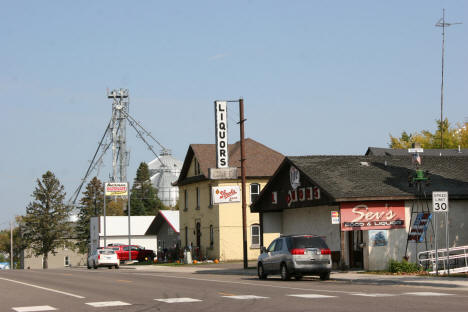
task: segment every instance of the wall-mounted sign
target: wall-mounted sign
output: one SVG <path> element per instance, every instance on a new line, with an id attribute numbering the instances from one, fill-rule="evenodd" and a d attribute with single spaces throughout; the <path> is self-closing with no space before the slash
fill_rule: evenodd
<path id="1" fill-rule="evenodd" d="M 390 229 L 405 228 L 405 210 L 404 201 L 400 201 L 382 202 L 376 201 L 374 202 L 353 202 L 341 203 L 340 207 L 341 213 L 341 230 L 344 231 L 360 230 L 383 229 Z"/>
<path id="2" fill-rule="evenodd" d="M 227 134 L 228 136 L 227 127 L 227 101 L 215 101 L 215 113 L 216 151 L 216 156 L 217 168 L 228 168 L 228 143 Z"/>
<path id="3" fill-rule="evenodd" d="M 293 190 L 296 190 L 298 186 L 300 186 L 301 185 L 300 180 L 300 173 L 298 169 L 296 167 L 292 166 L 290 168 L 290 183 Z"/>
<path id="4" fill-rule="evenodd" d="M 111 183 L 105 183 L 105 195 L 108 196 L 127 196 L 128 194 L 128 187 L 127 183 L 113 182 Z"/>
<path id="5" fill-rule="evenodd" d="M 417 215 L 412 226 L 408 235 L 408 241 L 423 242 L 424 238 L 429 222 L 432 218 L 432 214 L 430 213 L 425 213 L 421 212 L 417 214 Z"/>
<path id="6" fill-rule="evenodd" d="M 331 211 L 331 223 L 334 224 L 340 224 L 339 212 L 337 211 Z"/>
<path id="7" fill-rule="evenodd" d="M 369 230 L 368 234 L 369 234 L 370 247 L 382 247 L 387 245 L 388 243 L 388 230 Z"/>
<path id="8" fill-rule="evenodd" d="M 222 186 L 220 187 L 212 187 L 212 192 L 213 204 L 226 203 L 236 202 L 240 202 L 240 190 L 239 186 Z"/>
<path id="9" fill-rule="evenodd" d="M 238 177 L 237 171 L 237 167 L 229 167 L 227 168 L 210 168 L 208 169 L 209 179 L 216 180 L 237 179 Z"/>
<path id="10" fill-rule="evenodd" d="M 278 193 L 276 192 L 272 192 L 272 204 L 277 204 L 278 202 Z"/>
<path id="11" fill-rule="evenodd" d="M 287 195 L 286 200 L 288 207 L 290 207 L 292 203 L 298 202 L 302 202 L 316 200 L 320 199 L 320 189 L 317 187 L 301 187 L 303 188 L 298 188 L 295 190 L 289 190 Z"/>

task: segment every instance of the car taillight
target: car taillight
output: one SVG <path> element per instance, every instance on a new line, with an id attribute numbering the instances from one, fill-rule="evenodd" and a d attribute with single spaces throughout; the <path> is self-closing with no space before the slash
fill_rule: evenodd
<path id="1" fill-rule="evenodd" d="M 101 256 L 101 255 L 99 253 L 98 258 L 99 260 Z"/>
<path id="2" fill-rule="evenodd" d="M 304 255 L 305 253 L 305 249 L 303 248 L 295 248 L 291 250 L 291 254 L 294 255 Z"/>
<path id="3" fill-rule="evenodd" d="M 327 255 L 331 254 L 331 250 L 328 248 L 324 249 L 321 249 L 321 254 L 323 255 Z"/>

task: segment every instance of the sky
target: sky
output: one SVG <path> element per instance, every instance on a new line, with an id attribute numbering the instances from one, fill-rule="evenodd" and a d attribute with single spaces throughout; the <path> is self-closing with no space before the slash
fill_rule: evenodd
<path id="1" fill-rule="evenodd" d="M 465 22 L 448 28 L 446 34 L 444 115 L 453 123 L 463 122 L 468 116 L 468 39 L 468 1 L 437 1 L 318 1 L 314 0 L 294 1 L 70 1 L 1 1 L 0 14 L 0 137 L 2 144 L 0 156 L 0 192 L 1 200 L 0 229 L 6 228 L 14 216 L 24 214 L 37 180 L 48 170 L 52 171 L 65 187 L 68 199 L 78 186 L 111 117 L 111 102 L 106 95 L 106 89 L 127 88 L 130 94 L 130 114 L 179 159 L 183 160 L 190 143 L 214 143 L 214 100 L 245 99 L 246 135 L 285 155 L 363 155 L 369 146 L 388 147 L 390 133 L 396 137 L 403 131 L 435 130 L 436 120 L 440 118 L 441 52 L 441 29 L 434 26 L 446 8 L 446 22 Z M 155 157 L 129 126 L 127 136 L 130 153 L 129 179 L 133 180 L 138 163 L 151 161 Z M 229 143 L 239 140 L 238 107 L 236 103 L 229 103 Z M 112 170 L 111 160 L 108 154 L 97 175 L 106 182 Z"/>

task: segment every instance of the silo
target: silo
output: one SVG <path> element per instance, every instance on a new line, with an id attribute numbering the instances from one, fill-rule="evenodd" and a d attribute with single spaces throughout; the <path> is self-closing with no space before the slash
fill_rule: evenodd
<path id="1" fill-rule="evenodd" d="M 179 194 L 178 187 L 172 185 L 178 178 L 182 168 L 183 162 L 173 157 L 170 150 L 163 150 L 158 158 L 155 159 L 148 163 L 151 176 L 151 181 L 153 185 L 158 191 L 158 196 L 164 205 L 174 207 L 177 203 Z"/>

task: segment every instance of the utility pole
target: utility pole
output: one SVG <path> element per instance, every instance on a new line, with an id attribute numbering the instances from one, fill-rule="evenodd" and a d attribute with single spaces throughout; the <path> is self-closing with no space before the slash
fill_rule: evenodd
<path id="1" fill-rule="evenodd" d="M 246 211 L 246 191 L 245 186 L 246 188 L 245 165 L 245 147 L 244 124 L 245 121 L 244 116 L 244 101 L 241 97 L 239 100 L 239 106 L 240 122 L 239 120 L 240 128 L 240 134 L 241 156 L 241 173 L 242 195 L 242 210 L 243 244 L 243 263 L 244 269 L 248 269 L 248 259 L 247 246 Z"/>
<path id="2" fill-rule="evenodd" d="M 443 94 L 444 88 L 444 63 L 445 41 L 445 28 L 452 25 L 459 24 L 463 24 L 459 22 L 453 23 L 446 23 L 445 20 L 445 9 L 443 9 L 443 15 L 441 19 L 434 25 L 437 27 L 442 27 L 442 58 L 441 79 L 441 99 L 440 126 L 441 138 L 440 136 L 441 144 L 441 149 L 443 149 L 443 106 L 444 92 Z"/>
<path id="3" fill-rule="evenodd" d="M 13 223 L 14 222 L 10 221 L 10 264 L 10 269 L 14 269 L 13 252 Z"/>

